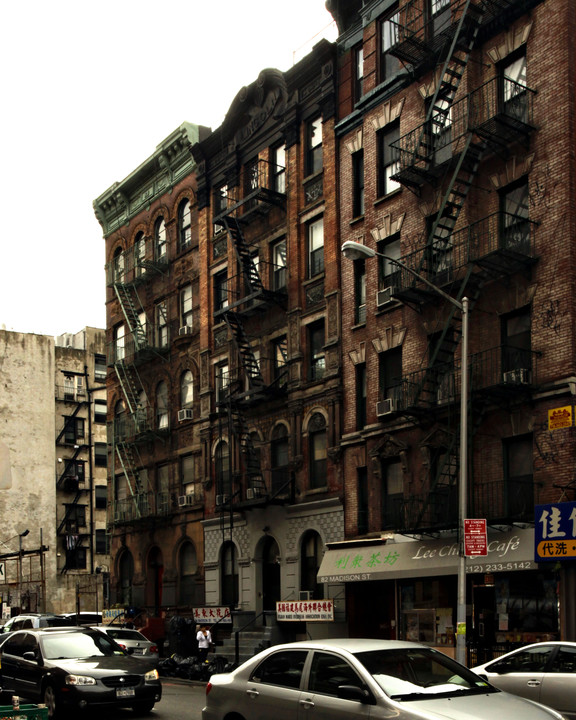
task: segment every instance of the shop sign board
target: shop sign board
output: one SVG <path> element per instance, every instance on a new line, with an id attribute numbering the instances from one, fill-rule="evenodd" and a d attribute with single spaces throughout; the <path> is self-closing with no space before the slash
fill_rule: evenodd
<path id="1" fill-rule="evenodd" d="M 217 623 L 224 624 L 232 624 L 232 618 L 230 608 L 226 606 L 221 606 L 219 607 L 202 607 L 194 608 L 193 611 L 194 619 L 197 624 L 213 624 Z"/>
<path id="2" fill-rule="evenodd" d="M 535 507 L 535 562 L 551 561 L 571 560 L 576 558 L 576 502 L 562 502 L 554 504 L 539 505 Z"/>
<path id="3" fill-rule="evenodd" d="M 573 406 L 565 406 L 560 408 L 556 408 L 548 410 L 548 427 L 549 431 L 565 428 L 573 427 Z"/>
<path id="4" fill-rule="evenodd" d="M 319 622 L 332 622 L 334 619 L 334 603 L 332 599 L 324 599 L 320 600 L 300 601 L 282 601 L 276 603 L 276 609 L 277 621 L 296 621 Z"/>
<path id="5" fill-rule="evenodd" d="M 487 524 L 486 519 L 464 519 L 465 556 L 470 557 L 487 556 L 488 552 L 487 539 Z"/>
<path id="6" fill-rule="evenodd" d="M 459 568 L 460 546 L 456 539 L 429 541 L 405 541 L 400 537 L 394 542 L 375 544 L 336 544 L 325 552 L 318 572 L 317 581 L 323 583 L 369 581 L 378 580 L 423 577 L 440 574 L 457 574 Z M 534 531 L 530 529 L 519 529 L 512 533 L 494 533 L 487 537 L 487 555 L 466 559 L 466 572 L 471 574 L 536 569 L 538 565 L 534 561 Z"/>

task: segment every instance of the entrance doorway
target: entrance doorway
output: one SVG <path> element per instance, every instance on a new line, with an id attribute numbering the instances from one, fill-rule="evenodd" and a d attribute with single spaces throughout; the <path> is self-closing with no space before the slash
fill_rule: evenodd
<path id="1" fill-rule="evenodd" d="M 496 593 L 494 585 L 475 585 L 473 588 L 473 619 L 472 638 L 477 650 L 477 663 L 481 664 L 492 659 L 493 653 L 493 649 L 496 639 Z"/>
<path id="2" fill-rule="evenodd" d="M 281 601 L 280 566 L 280 554 L 278 545 L 275 539 L 268 535 L 263 542 L 262 549 L 262 609 L 265 611 L 276 611 L 276 602 Z"/>

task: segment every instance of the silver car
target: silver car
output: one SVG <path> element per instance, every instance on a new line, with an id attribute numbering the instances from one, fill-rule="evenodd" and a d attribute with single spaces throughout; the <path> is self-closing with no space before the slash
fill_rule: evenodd
<path id="1" fill-rule="evenodd" d="M 156 643 L 149 640 L 142 634 L 138 630 L 111 625 L 98 625 L 93 627 L 105 633 L 112 638 L 124 649 L 128 650 L 133 657 L 149 660 L 159 660 L 159 651 Z"/>
<path id="2" fill-rule="evenodd" d="M 307 719 L 322 720 L 394 718 L 398 720 L 490 720 L 509 718 L 525 720 L 556 720 L 563 717 L 553 710 L 499 690 L 446 655 L 429 647 L 411 642 L 362 639 L 331 639 L 320 641 L 306 641 L 274 646 L 265 650 L 230 673 L 212 675 L 206 689 L 206 704 L 202 712 L 202 720 L 302 720 Z"/>
<path id="3" fill-rule="evenodd" d="M 527 645 L 482 665 L 472 668 L 473 671 L 503 690 L 553 707 L 567 717 L 576 720 L 576 642 L 549 641 Z"/>

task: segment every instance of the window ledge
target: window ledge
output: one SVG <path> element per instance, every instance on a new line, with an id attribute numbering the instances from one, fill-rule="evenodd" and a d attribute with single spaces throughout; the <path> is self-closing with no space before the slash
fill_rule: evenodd
<path id="1" fill-rule="evenodd" d="M 385 202 L 389 200 L 395 196 L 401 193 L 403 189 L 404 188 L 400 187 L 385 195 L 376 199 L 374 203 L 374 207 L 376 207 Z"/>

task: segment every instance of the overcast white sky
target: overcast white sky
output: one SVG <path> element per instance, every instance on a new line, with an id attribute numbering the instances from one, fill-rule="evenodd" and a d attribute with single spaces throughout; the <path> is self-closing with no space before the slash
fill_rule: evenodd
<path id="1" fill-rule="evenodd" d="M 262 68 L 288 69 L 322 37 L 335 40 L 336 30 L 322 0 L 31 0 L 24 2 L 3 2 L 0 11 L 0 60 L 2 69 L 0 129 L 2 144 L 1 180 L 2 226 L 0 285 L 0 327 L 21 332 L 53 335 L 78 331 L 85 326 L 105 327 L 104 240 L 91 203 L 116 181 L 120 181 L 155 151 L 156 146 L 185 120 L 217 129 L 239 89 L 255 80 Z"/>

